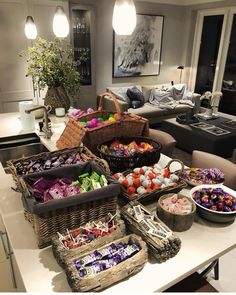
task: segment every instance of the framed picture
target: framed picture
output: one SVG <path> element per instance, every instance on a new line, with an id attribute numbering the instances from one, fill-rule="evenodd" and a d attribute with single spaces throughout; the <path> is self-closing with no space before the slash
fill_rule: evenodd
<path id="1" fill-rule="evenodd" d="M 141 14 L 137 14 L 137 24 L 132 35 L 125 36 L 123 35 L 118 35 L 113 32 L 113 77 L 127 77 L 150 76 L 159 75 L 160 71 L 161 49 L 163 26 L 164 17 L 162 16 L 149 15 Z"/>

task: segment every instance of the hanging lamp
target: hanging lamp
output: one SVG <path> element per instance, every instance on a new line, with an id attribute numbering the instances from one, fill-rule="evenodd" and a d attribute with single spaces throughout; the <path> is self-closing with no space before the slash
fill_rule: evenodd
<path id="1" fill-rule="evenodd" d="M 53 20 L 53 31 L 56 36 L 57 37 L 64 38 L 68 36 L 69 32 L 69 23 L 66 15 L 62 6 L 58 6 L 57 5 L 56 10 Z"/>
<path id="2" fill-rule="evenodd" d="M 117 35 L 131 35 L 136 25 L 136 11 L 135 6 L 133 0 L 116 0 L 114 7 L 113 14 L 112 25 L 114 30 Z"/>
<path id="3" fill-rule="evenodd" d="M 32 40 L 36 39 L 37 35 L 37 29 L 32 16 L 27 16 L 25 25 L 24 30 L 25 34 L 28 39 Z"/>

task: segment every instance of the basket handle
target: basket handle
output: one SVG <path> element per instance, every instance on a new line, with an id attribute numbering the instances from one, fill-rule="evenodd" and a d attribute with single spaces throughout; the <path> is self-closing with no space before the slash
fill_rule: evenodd
<path id="1" fill-rule="evenodd" d="M 118 118 L 120 121 L 121 116 L 121 112 L 119 104 L 116 98 L 113 94 L 109 92 L 106 92 L 100 95 L 100 97 L 98 111 L 103 111 L 104 103 L 104 98 L 105 96 L 109 96 L 112 100 L 115 106 L 116 112 L 118 114 Z"/>
<path id="2" fill-rule="evenodd" d="M 167 168 L 170 172 L 170 165 L 174 162 L 178 162 L 181 166 L 181 168 L 182 169 L 178 170 L 178 172 L 182 172 L 184 169 L 184 163 L 181 161 L 177 159 L 173 159 L 169 161 L 165 168 Z"/>

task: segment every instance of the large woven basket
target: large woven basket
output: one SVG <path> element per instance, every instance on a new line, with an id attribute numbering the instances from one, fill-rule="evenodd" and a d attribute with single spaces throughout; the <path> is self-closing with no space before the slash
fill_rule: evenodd
<path id="1" fill-rule="evenodd" d="M 185 181 L 181 179 L 179 179 L 175 186 L 167 186 L 164 188 L 160 188 L 156 189 L 149 193 L 146 193 L 138 195 L 135 199 L 136 200 L 142 203 L 144 203 L 155 200 L 156 201 L 158 201 L 159 197 L 165 194 L 170 193 L 175 193 L 179 192 L 182 188 L 186 187 L 187 185 Z M 169 161 L 165 168 L 166 168 L 169 170 L 172 163 L 176 161 L 180 163 L 181 167 L 181 168 L 178 172 L 184 169 L 184 165 L 181 160 L 176 159 L 174 159 Z M 125 199 L 129 201 L 133 200 L 133 199 L 128 192 L 123 186 L 122 188 L 122 195 Z M 130 171 L 129 170 L 124 173 L 126 174 L 130 173 Z"/>
<path id="2" fill-rule="evenodd" d="M 99 145 L 97 148 L 100 154 L 100 157 L 107 161 L 111 171 L 114 173 L 123 171 L 137 167 L 145 166 L 151 165 L 158 162 L 160 158 L 161 144 L 158 142 L 147 137 L 140 137 L 128 137 L 114 138 L 109 141 Z M 134 140 L 138 145 L 142 142 L 146 142 L 153 146 L 153 151 L 149 152 L 137 153 L 131 156 L 119 156 L 106 153 L 102 149 L 102 145 L 106 145 L 109 146 L 115 140 L 119 140 L 123 144 L 128 144 Z"/>
<path id="3" fill-rule="evenodd" d="M 58 237 L 58 235 L 53 236 L 52 239 L 52 249 L 54 256 L 59 264 L 63 267 L 65 267 L 65 261 L 71 259 L 75 258 L 79 255 L 81 255 L 88 252 L 96 249 L 105 245 L 106 244 L 111 242 L 124 236 L 125 234 L 125 227 L 124 222 L 122 219 L 115 217 L 114 221 L 115 227 L 116 225 L 116 230 L 109 234 L 105 236 L 101 237 L 95 239 L 89 243 L 81 246 L 75 249 L 67 249 L 63 246 Z M 96 219 L 95 222 L 97 223 L 100 221 L 104 221 L 110 218 L 107 216 L 105 217 L 100 219 Z M 78 229 L 74 229 L 68 232 L 73 232 L 73 230 L 77 230 Z M 65 235 L 68 233 L 64 233 Z M 84 226 L 83 224 L 82 227 Z"/>
<path id="4" fill-rule="evenodd" d="M 93 118 L 98 118 L 100 117 L 106 120 L 108 119 L 110 114 L 117 113 L 119 120 L 106 125 L 94 128 L 85 128 L 85 134 L 83 139 L 83 143 L 95 154 L 98 154 L 97 146 L 102 143 L 111 140 L 115 136 L 119 137 L 124 136 L 124 137 L 133 136 L 149 136 L 149 125 L 148 120 L 144 118 L 137 115 L 125 112 L 126 113 L 121 113 L 119 105 L 114 95 L 110 93 L 106 92 L 100 96 L 98 111 L 87 115 L 85 115 L 79 118 L 80 121 L 90 120 Z M 110 96 L 115 104 L 116 112 L 109 111 L 103 110 L 104 96 Z"/>
<path id="5" fill-rule="evenodd" d="M 68 166 L 48 171 L 44 171 L 40 173 L 31 174 L 24 177 L 24 181 L 22 185 L 24 192 L 22 196 L 23 205 L 26 211 L 25 214 L 26 219 L 32 223 L 37 239 L 39 248 L 42 248 L 51 244 L 51 238 L 58 232 L 63 232 L 78 227 L 87 222 L 106 216 L 108 213 L 115 214 L 117 205 L 117 196 L 120 191 L 120 186 L 98 165 L 92 162 L 88 162 L 80 165 Z M 41 177 L 48 179 L 62 178 L 65 174 L 68 178 L 75 179 L 71 176 L 78 175 L 79 170 L 82 173 L 91 171 L 91 169 L 100 174 L 104 174 L 108 181 L 108 186 L 92 191 L 84 192 L 77 196 L 73 196 L 60 199 L 56 199 L 43 203 L 37 202 L 32 194 L 31 184 Z"/>
<path id="6" fill-rule="evenodd" d="M 158 218 L 150 212 L 142 205 L 136 201 L 132 201 L 121 209 L 121 214 L 125 220 L 126 224 L 130 231 L 140 235 L 147 244 L 151 254 L 155 257 L 158 263 L 161 263 L 173 257 L 177 254 L 180 249 L 181 245 L 181 241 L 176 235 L 173 231 L 172 233 L 168 238 L 164 239 L 159 238 L 152 235 L 144 229 L 141 225 L 131 213 L 132 207 L 138 205 L 145 211 L 146 215 L 148 215 L 154 220 L 156 224 L 160 225 L 169 230 L 167 226 Z"/>
<path id="7" fill-rule="evenodd" d="M 73 260 L 68 260 L 66 268 L 67 279 L 71 288 L 73 292 L 100 291 L 110 286 L 115 283 L 127 278 L 130 276 L 135 274 L 141 270 L 144 266 L 147 261 L 147 247 L 145 242 L 139 237 L 133 234 L 114 241 L 112 242 L 116 243 L 123 242 L 127 243 L 130 242 L 139 244 L 141 246 L 141 250 L 133 256 L 111 268 L 103 271 L 95 275 L 90 276 L 86 277 L 79 277 L 76 267 L 73 264 Z M 75 258 L 83 258 L 84 254 Z M 103 247 L 96 249 L 99 250 L 105 247 Z M 110 244 L 108 242 L 107 246 Z M 89 254 L 89 252 L 85 254 Z"/>
<path id="8" fill-rule="evenodd" d="M 7 163 L 9 170 L 12 175 L 15 182 L 16 182 L 17 186 L 20 191 L 23 191 L 22 183 L 23 181 L 22 176 L 17 169 L 17 165 L 19 164 L 26 165 L 31 161 L 36 161 L 34 162 L 40 163 L 45 162 L 47 159 L 52 158 L 59 156 L 63 156 L 68 155 L 75 153 L 79 153 L 84 160 L 84 161 L 91 160 L 95 161 L 97 163 L 102 167 L 108 172 L 110 171 L 107 162 L 104 160 L 99 158 L 92 153 L 89 149 L 84 146 L 80 146 L 78 147 L 72 148 L 68 148 L 51 152 L 45 152 L 31 156 L 18 159 L 10 160 Z"/>

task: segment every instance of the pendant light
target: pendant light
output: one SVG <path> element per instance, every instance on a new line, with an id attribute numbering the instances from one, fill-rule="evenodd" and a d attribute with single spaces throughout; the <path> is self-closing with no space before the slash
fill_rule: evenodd
<path id="1" fill-rule="evenodd" d="M 113 14 L 112 25 L 114 30 L 117 35 L 131 35 L 136 25 L 136 11 L 135 6 L 133 0 L 116 0 L 114 7 Z"/>
<path id="2" fill-rule="evenodd" d="M 24 30 L 25 32 L 26 37 L 31 40 L 32 40 L 36 39 L 37 35 L 37 29 L 32 16 L 27 16 Z"/>
<path id="3" fill-rule="evenodd" d="M 57 5 L 56 10 L 53 20 L 53 31 L 56 36 L 56 37 L 65 38 L 69 33 L 69 23 L 66 15 L 62 6 L 58 6 Z"/>

